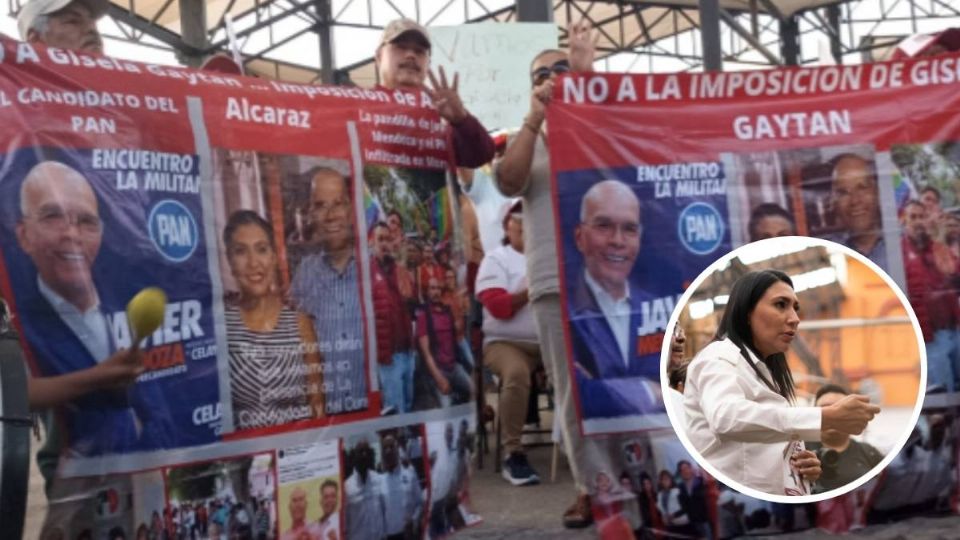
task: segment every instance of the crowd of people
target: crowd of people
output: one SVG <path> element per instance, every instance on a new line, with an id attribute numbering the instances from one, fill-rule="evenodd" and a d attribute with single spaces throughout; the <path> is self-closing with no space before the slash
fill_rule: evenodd
<path id="1" fill-rule="evenodd" d="M 237 501 L 229 497 L 215 497 L 205 501 L 196 501 L 167 504 L 161 512 L 153 511 L 149 523 L 141 522 L 134 533 L 137 540 L 275 540 L 275 515 L 273 511 L 273 500 L 269 498 L 252 498 L 246 502 Z"/>
<path id="2" fill-rule="evenodd" d="M 483 309 L 483 362 L 502 379 L 500 410 L 508 454 L 503 467 L 508 481 L 518 486 L 539 481 L 519 442 L 532 373 L 542 363 L 553 382 L 560 428 L 576 486 L 575 501 L 562 516 L 566 527 L 584 527 L 600 515 L 602 528 L 626 525 L 632 532 L 650 528 L 672 534 L 711 538 L 707 506 L 709 484 L 684 460 L 674 472 L 662 470 L 657 477 L 621 475 L 617 483 L 605 472 L 590 478 L 587 464 L 605 462 L 606 442 L 586 439 L 580 429 L 570 374 L 561 297 L 546 114 L 559 74 L 591 71 L 595 52 L 593 31 L 582 22 L 568 28 L 569 50 L 544 49 L 532 57 L 530 110 L 494 166 L 495 183 L 502 193 L 516 198 L 502 212 L 503 248 L 481 257 L 470 247 L 465 272 L 457 268 L 448 239 L 419 235 L 394 208 L 368 229 L 378 373 L 384 414 L 399 414 L 469 402 L 476 392 L 472 375 L 477 368 L 468 324 L 475 275 L 477 300 Z M 331 317 L 317 305 L 318 292 L 310 276 L 295 280 L 290 298 L 278 289 L 278 251 L 269 221 L 249 209 L 233 213 L 222 234 L 231 272 L 239 288 L 226 314 L 231 357 L 231 388 L 235 422 L 240 429 L 266 427 L 349 409 L 324 392 L 325 365 L 334 361 L 319 353 L 319 344 L 330 341 L 332 320 L 356 336 L 362 336 L 359 305 Z M 422 442 L 403 429 L 379 432 L 380 463 L 369 441 L 360 441 L 345 453 L 344 509 L 347 532 L 355 538 L 420 538 L 424 528 L 433 539 L 473 522 L 467 492 L 471 443 L 466 423 L 457 430 L 447 423 L 441 445 L 424 457 Z M 902 248 L 909 297 L 918 313 L 931 365 L 931 380 L 955 392 L 960 376 L 960 309 L 956 294 L 960 265 L 960 217 L 940 209 L 940 193 L 930 187 L 902 206 Z M 387 24 L 376 52 L 381 89 L 426 90 L 449 127 L 452 163 L 475 168 L 494 160 L 493 140 L 459 100 L 456 81 L 443 76 L 426 86 L 432 44 L 425 27 L 405 19 Z M 273 539 L 276 529 L 272 500 L 236 501 L 225 499 L 170 505 L 137 527 L 136 538 L 175 540 L 235 538 Z M 20 31 L 24 40 L 101 55 L 104 46 L 94 24 L 107 10 L 104 2 L 31 0 L 21 12 Z M 858 156 L 840 156 L 834 164 L 834 198 L 849 235 L 840 239 L 885 268 L 887 264 L 879 215 L 854 209 L 855 199 L 875 195 L 877 178 L 871 164 Z M 322 235 L 317 261 L 330 266 L 330 276 L 343 277 L 352 266 L 353 231 L 345 232 L 351 206 L 347 180 L 341 176 L 343 189 L 330 206 L 315 208 L 318 220 L 338 216 Z M 46 166 L 83 189 L 79 202 L 91 202 L 92 211 L 23 216 L 25 231 L 39 227 L 80 230 L 99 240 L 102 231 L 92 190 L 60 166 Z M 118 368 L 109 380 L 98 378 L 91 391 L 133 383 L 142 372 L 133 352 L 100 353 L 85 369 L 100 375 L 105 365 Z M 796 232 L 791 214 L 766 206 L 751 219 L 751 237 L 778 236 Z M 625 198 L 631 209 L 630 224 L 600 223 L 584 217 L 584 226 L 631 237 L 631 256 L 614 257 L 619 268 L 639 250 L 639 202 Z M 818 468 L 830 450 L 844 463 L 846 452 L 857 452 L 873 462 L 877 455 L 851 442 L 825 436 L 814 479 L 830 490 Z M 243 341 L 272 343 L 271 371 L 258 369 L 243 351 Z M 818 408 L 852 403 L 841 388 L 818 394 Z M 31 383 L 31 404 L 53 406 L 70 392 L 57 390 L 57 399 L 40 399 L 41 384 Z M 631 296 L 620 274 L 619 294 L 609 303 L 620 309 Z M 363 379 L 363 358 L 352 357 L 348 377 Z M 629 341 L 617 339 L 613 357 L 629 357 Z M 339 290 L 346 295 L 359 290 L 355 273 Z M 785 400 L 792 397 L 792 381 L 772 389 Z M 426 510 L 426 459 L 430 465 L 430 510 Z M 621 313 L 611 318 L 624 322 L 618 336 L 629 330 L 630 317 Z M 304 527 L 293 540 L 314 539 L 314 533 Z M 29 254 L 31 238 L 25 234 L 20 240 Z M 43 170 L 36 173 L 49 181 L 55 173 Z M 847 436 L 856 428 L 833 429 Z M 96 293 L 91 281 L 83 290 Z M 319 204 L 315 188 L 311 205 Z"/>

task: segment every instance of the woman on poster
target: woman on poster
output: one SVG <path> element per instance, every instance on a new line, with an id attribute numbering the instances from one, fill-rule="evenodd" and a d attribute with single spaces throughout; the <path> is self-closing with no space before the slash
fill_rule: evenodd
<path id="1" fill-rule="evenodd" d="M 822 472 L 816 454 L 804 448 L 803 441 L 819 441 L 821 430 L 833 429 L 850 434 L 859 434 L 880 410 L 866 396 L 850 395 L 828 407 L 795 407 L 794 383 L 785 354 L 798 331 L 800 305 L 790 277 L 776 269 L 748 272 L 734 283 L 714 341 L 702 350 L 688 366 L 684 397 L 686 428 L 690 441 L 705 461 L 739 484 L 772 495 L 808 495 L 812 484 Z"/>
<path id="2" fill-rule="evenodd" d="M 229 266 L 239 289 L 239 294 L 235 302 L 229 303 L 225 311 L 230 367 L 231 395 L 234 423 L 238 430 L 280 425 L 323 415 L 322 362 L 313 326 L 308 317 L 285 306 L 277 282 L 278 271 L 276 246 L 270 223 L 253 211 L 240 209 L 231 215 L 222 233 Z"/>

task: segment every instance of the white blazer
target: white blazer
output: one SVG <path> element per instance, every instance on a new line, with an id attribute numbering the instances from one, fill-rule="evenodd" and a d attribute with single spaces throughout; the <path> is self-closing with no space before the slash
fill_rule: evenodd
<path id="1" fill-rule="evenodd" d="M 819 407 L 792 407 L 788 400 L 772 390 L 760 379 L 733 342 L 726 339 L 708 344 L 688 366 L 684 395 L 684 409 L 687 434 L 691 443 L 707 461 L 730 479 L 748 487 L 773 495 L 795 494 L 788 491 L 790 474 L 787 452 L 790 443 L 802 445 L 802 441 L 820 441 L 821 411 Z M 769 380 L 771 376 L 765 365 L 750 351 L 752 359 Z"/>

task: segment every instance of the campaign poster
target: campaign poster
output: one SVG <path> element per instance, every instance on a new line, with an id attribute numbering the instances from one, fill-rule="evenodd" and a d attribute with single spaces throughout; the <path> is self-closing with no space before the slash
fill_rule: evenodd
<path id="1" fill-rule="evenodd" d="M 304 531 L 312 538 L 323 540 L 338 540 L 345 537 L 341 536 L 342 526 L 343 492 L 340 476 L 340 464 L 339 441 L 334 440 L 285 448 L 277 451 L 278 460 L 279 512 L 279 539 L 284 540 L 297 540 Z"/>
<path id="2" fill-rule="evenodd" d="M 638 162 L 635 166 L 561 172 L 556 175 L 558 210 L 557 214 L 566 318 L 569 322 L 569 337 L 572 367 L 584 435 L 652 429 L 669 425 L 659 387 L 659 359 L 666 324 L 683 289 L 704 267 L 731 248 L 726 202 L 727 177 L 723 163 L 713 161 L 681 163 L 647 164 Z"/>
<path id="3" fill-rule="evenodd" d="M 900 483 L 880 484 L 870 496 L 856 495 L 850 508 L 859 517 L 829 528 L 839 532 L 872 520 L 899 519 L 930 507 L 948 509 L 957 489 L 950 463 L 956 462 L 955 437 L 957 295 L 951 277 L 956 275 L 953 209 L 956 205 L 957 124 L 947 112 L 957 104 L 956 55 L 896 63 L 748 72 L 647 75 L 596 73 L 562 78 L 547 113 L 560 267 L 563 272 L 563 301 L 570 327 L 567 338 L 572 370 L 582 370 L 582 359 L 601 356 L 588 350 L 608 347 L 624 329 L 606 327 L 606 339 L 590 339 L 584 353 L 577 350 L 575 277 L 588 276 L 583 249 L 578 249 L 577 224 L 591 224 L 592 210 L 580 200 L 598 184 L 621 196 L 606 208 L 629 206 L 643 228 L 638 242 L 625 245 L 625 223 L 592 222 L 608 229 L 618 251 L 603 252 L 610 268 L 630 262 L 629 251 L 621 245 L 636 246 L 638 263 L 661 270 L 632 276 L 622 266 L 610 291 L 631 293 L 600 296 L 594 321 L 616 321 L 636 296 L 626 282 L 657 297 L 680 294 L 688 280 L 723 253 L 752 239 L 795 234 L 822 237 L 853 246 L 889 273 L 902 287 L 919 315 L 931 363 L 931 389 L 942 395 L 926 394 L 936 429 L 917 424 L 922 436 L 890 465 Z M 647 193 L 639 194 L 636 169 L 645 165 L 708 164 L 718 164 L 725 184 L 715 202 L 724 231 L 723 247 L 686 274 L 682 262 L 688 253 L 676 221 L 647 227 L 647 207 L 677 193 L 654 184 Z M 707 505 L 714 537 L 798 529 L 818 523 L 812 507 L 788 510 L 717 487 Z M 590 457 L 627 438 L 622 455 L 588 460 L 594 489 L 608 486 L 607 476 L 595 476 L 602 469 L 656 490 L 657 478 L 641 479 L 639 466 L 651 461 L 646 451 L 673 444 L 645 443 L 655 432 L 586 439 Z M 591 434 L 589 410 L 596 404 L 585 397 L 578 379 L 575 394 L 584 434 Z M 679 484 L 677 465 L 661 464 L 651 474 Z M 601 281 L 583 278 L 587 290 L 605 290 Z M 628 422 L 616 422 L 613 431 L 637 429 Z M 653 238 L 661 240 L 656 251 L 643 253 Z M 894 486 L 912 485 L 908 498 Z M 640 501 L 641 513 L 657 515 Z M 686 225 L 702 224 L 704 220 L 690 219 Z M 610 181 L 628 184 L 627 191 Z"/>
<path id="4" fill-rule="evenodd" d="M 872 145 L 861 144 L 791 149 L 763 153 L 731 154 L 724 156 L 737 176 L 729 193 L 731 207 L 739 211 L 730 215 L 740 217 L 731 223 L 737 245 L 776 236 L 802 235 L 822 238 L 842 244 L 864 255 L 902 284 L 902 269 L 898 244 L 898 214 L 890 179 L 894 171 L 885 153 L 878 153 Z"/>
<path id="5" fill-rule="evenodd" d="M 900 236 L 896 245 L 902 256 L 905 276 L 905 291 L 918 316 L 926 347 L 928 371 L 928 393 L 932 390 L 953 393 L 960 390 L 960 341 L 958 331 L 960 318 L 960 209 L 960 146 L 955 140 L 922 144 L 893 145 L 890 151 L 890 158 L 896 168 L 891 183 L 900 219 Z"/>
<path id="6" fill-rule="evenodd" d="M 352 412 L 365 412 L 369 404 L 359 264 L 357 260 L 351 176 L 347 160 L 217 150 L 214 205 L 216 238 L 218 243 L 225 333 L 226 366 L 221 369 L 228 414 L 235 433 L 247 436 L 300 429 L 327 423 L 329 416 Z"/>
<path id="7" fill-rule="evenodd" d="M 428 494 L 430 478 L 428 474 L 429 466 L 426 460 L 426 442 L 422 425 L 416 424 L 350 436 L 343 440 L 342 472 L 345 515 L 344 538 L 375 538 L 392 537 L 412 540 L 423 538 L 429 498 Z"/>
<path id="8" fill-rule="evenodd" d="M 472 376 L 474 365 L 465 327 L 467 312 L 464 282 L 465 274 L 457 217 L 459 191 L 443 170 L 391 167 L 368 164 L 363 168 L 365 217 L 370 265 L 370 289 L 377 356 L 377 370 L 384 414 L 401 414 L 469 403 L 474 395 Z"/>
<path id="9" fill-rule="evenodd" d="M 218 441 L 218 426 L 211 416 L 197 415 L 198 410 L 214 409 L 219 401 L 210 273 L 207 269 L 208 248 L 201 232 L 205 219 L 199 195 L 199 161 L 196 155 L 139 148 L 105 148 L 75 149 L 38 146 L 14 151 L 2 157 L 0 184 L 0 247 L 5 277 L 10 288 L 5 295 L 15 310 L 34 376 L 50 378 L 82 372 L 99 373 L 121 360 L 116 354 L 140 341 L 144 371 L 131 386 L 113 388 L 108 384 L 62 405 L 64 454 L 77 458 L 195 446 Z M 148 336 L 135 336 L 125 313 L 127 303 L 145 286 L 165 289 L 168 299 L 160 328 Z"/>
<path id="10" fill-rule="evenodd" d="M 480 515 L 476 514 L 470 500 L 470 480 L 472 472 L 470 464 L 476 449 L 476 426 L 474 417 L 469 415 L 456 417 L 441 421 L 428 422 L 425 426 L 430 485 L 430 507 L 428 525 L 429 538 L 440 538 L 467 527 L 481 523 Z"/>

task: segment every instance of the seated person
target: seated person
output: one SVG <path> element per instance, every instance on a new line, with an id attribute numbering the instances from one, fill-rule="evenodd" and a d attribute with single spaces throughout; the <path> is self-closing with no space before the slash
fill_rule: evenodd
<path id="1" fill-rule="evenodd" d="M 506 202 L 501 213 L 504 232 L 503 245 L 489 252 L 481 262 L 476 282 L 478 298 L 484 307 L 483 328 L 484 334 L 483 363 L 502 380 L 499 403 L 504 442 L 507 456 L 502 469 L 502 476 L 513 485 L 527 485 L 539 483 L 539 477 L 528 461 L 521 442 L 521 435 L 531 393 L 531 375 L 542 363 L 536 328 L 528 296 L 526 264 L 523 239 L 522 202 Z"/>

